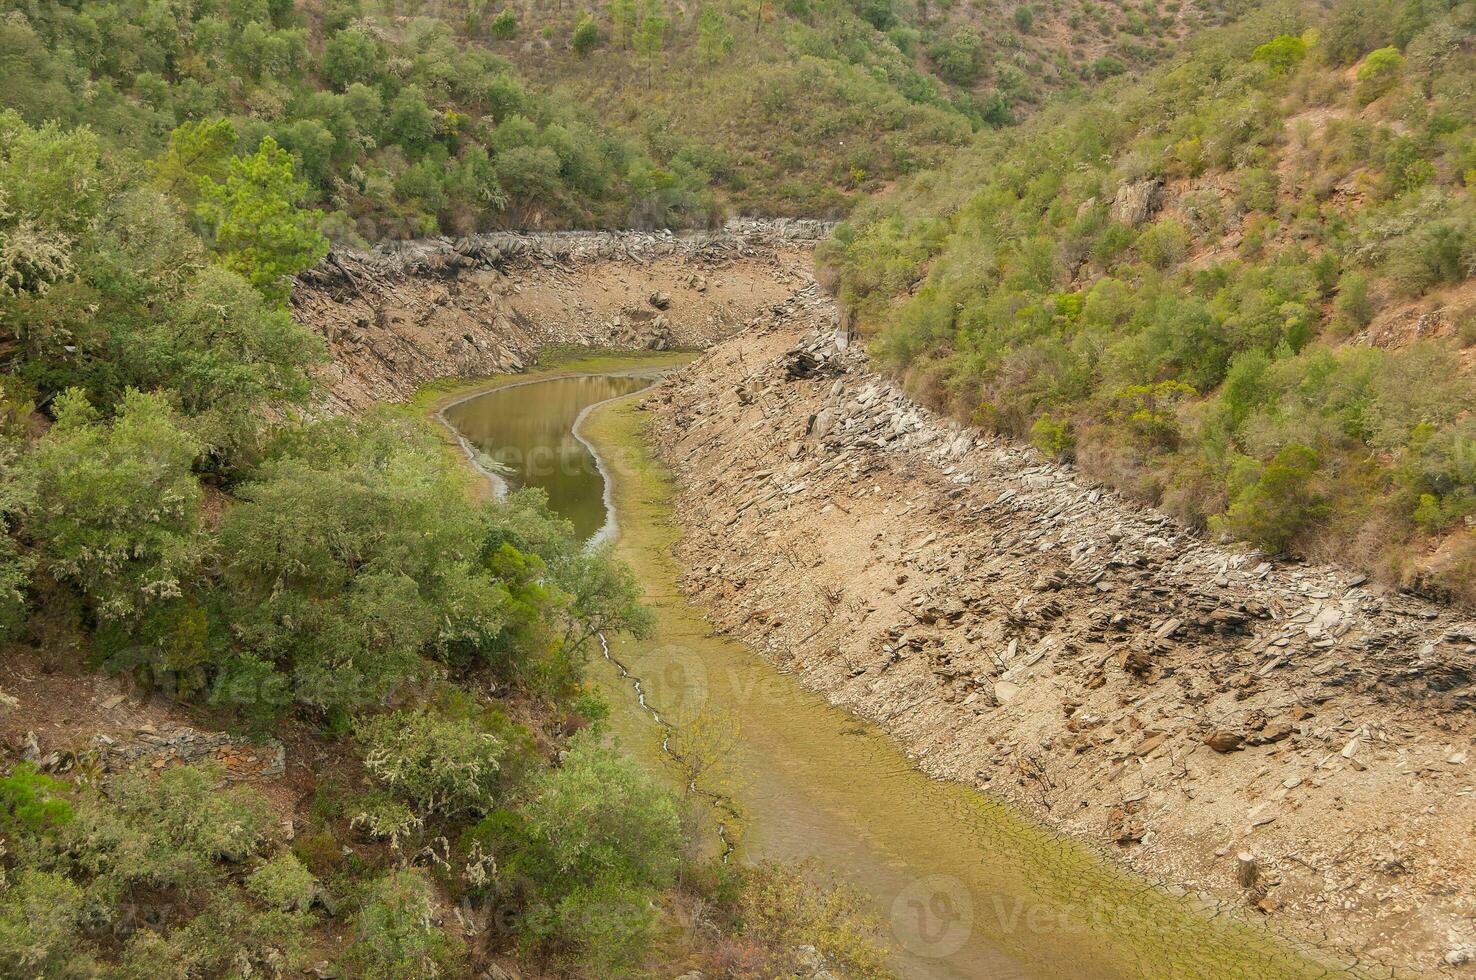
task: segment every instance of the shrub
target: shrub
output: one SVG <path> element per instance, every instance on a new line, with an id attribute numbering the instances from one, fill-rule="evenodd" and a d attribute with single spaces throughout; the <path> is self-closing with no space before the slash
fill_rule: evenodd
<path id="1" fill-rule="evenodd" d="M 271 819 L 270 811 L 262 797 L 249 787 L 237 785 L 222 791 L 220 784 L 223 774 L 216 766 L 178 766 L 165 771 L 156 778 L 135 771 L 117 777 L 112 793 L 112 803 L 117 813 L 148 835 L 152 846 L 185 857 L 195 857 L 210 862 L 220 861 L 241 862 L 262 848 Z"/>
<path id="2" fill-rule="evenodd" d="M 532 911 L 527 926 L 531 935 L 569 949 L 568 961 L 600 977 L 633 975 L 654 935 L 657 915 L 650 893 L 643 889 L 617 883 L 603 883 L 577 888 L 552 907 L 538 907 Z"/>
<path id="3" fill-rule="evenodd" d="M 1282 447 L 1249 486 L 1236 496 L 1226 514 L 1212 523 L 1212 527 L 1225 530 L 1251 542 L 1270 554 L 1284 553 L 1300 534 L 1325 517 L 1328 512 L 1327 500 L 1315 485 L 1319 462 L 1318 453 L 1305 446 L 1293 444 Z"/>
<path id="4" fill-rule="evenodd" d="M 40 493 L 27 521 L 28 531 L 43 544 L 45 565 L 59 578 L 77 585 L 102 620 L 135 620 L 152 607 L 181 597 L 195 573 L 202 553 L 199 519 L 201 492 L 191 467 L 201 446 L 160 396 L 129 391 L 113 423 L 94 422 L 96 413 L 80 391 L 72 389 L 57 398 L 56 422 L 24 465 Z"/>
<path id="5" fill-rule="evenodd" d="M 315 877 L 291 851 L 284 851 L 259 867 L 246 880 L 246 887 L 249 892 L 269 908 L 287 912 L 308 910 L 317 892 L 317 882 Z"/>
<path id="6" fill-rule="evenodd" d="M 509 753 L 509 746 L 468 718 L 448 718 L 431 712 L 405 710 L 375 717 L 360 725 L 359 734 L 365 744 L 364 767 L 394 792 L 413 802 L 422 815 L 434 814 L 452 817 L 486 814 L 495 808 L 504 760 Z"/>
<path id="7" fill-rule="evenodd" d="M 460 975 L 464 953 L 461 943 L 438 924 L 439 917 L 429 882 L 418 871 L 402 870 L 387 874 L 374 882 L 355 920 L 355 937 L 345 956 L 364 980 L 425 980 Z"/>
<path id="8" fill-rule="evenodd" d="M 882 941 L 880 923 L 861 893 L 842 884 L 824 884 L 817 881 L 814 868 L 765 863 L 744 871 L 738 906 L 745 933 L 763 944 L 778 961 L 779 975 L 788 975 L 800 965 L 791 961 L 799 946 L 811 946 L 847 976 L 865 980 L 880 980 L 894 976 L 887 964 L 888 951 Z"/>
<path id="9" fill-rule="evenodd" d="M 1361 330 L 1372 321 L 1375 310 L 1369 294 L 1369 283 L 1365 274 L 1354 271 L 1343 273 L 1339 280 L 1334 307 L 1339 317 L 1355 330 Z"/>
<path id="10" fill-rule="evenodd" d="M 582 12 L 576 23 L 571 35 L 570 44 L 571 49 L 582 58 L 592 52 L 599 42 L 599 33 L 597 24 L 587 12 Z"/>
<path id="11" fill-rule="evenodd" d="M 1257 47 L 1252 54 L 1253 60 L 1267 65 L 1273 73 L 1284 74 L 1305 58 L 1307 51 L 1307 43 L 1303 38 L 1291 35 L 1280 35 L 1271 41 Z"/>
<path id="12" fill-rule="evenodd" d="M 1405 63 L 1404 57 L 1395 47 L 1384 47 L 1371 52 L 1355 73 L 1358 81 L 1357 98 L 1363 105 L 1375 100 L 1391 90 L 1401 77 Z"/>
<path id="13" fill-rule="evenodd" d="M 671 882 L 682 843 L 678 816 L 674 800 L 629 758 L 583 734 L 573 739 L 562 764 L 538 780 L 532 799 L 524 809 L 528 835 L 536 848 L 537 875 L 546 893 L 561 898 L 579 886 L 600 883 L 626 883 L 637 887 L 663 886 Z"/>
<path id="14" fill-rule="evenodd" d="M 70 822 L 73 817 L 72 806 L 62 795 L 65 788 L 61 783 L 39 771 L 33 764 L 22 762 L 7 776 L 0 779 L 0 829 L 13 825 L 24 831 L 35 833 L 50 827 L 58 827 Z"/>
<path id="15" fill-rule="evenodd" d="M 1181 262 L 1187 253 L 1190 239 L 1188 232 L 1180 223 L 1171 219 L 1164 219 L 1152 225 L 1139 236 L 1136 246 L 1142 259 L 1156 269 L 1167 269 Z"/>
<path id="16" fill-rule="evenodd" d="M 1054 458 L 1066 460 L 1072 457 L 1075 446 L 1075 440 L 1067 423 L 1055 419 L 1048 413 L 1044 413 L 1033 423 L 1030 433 L 1030 442 L 1043 453 Z"/>
<path id="17" fill-rule="evenodd" d="M 24 869 L 0 893 L 0 972 L 12 977 L 85 976 L 87 964 L 75 955 L 79 928 L 84 916 L 84 893 L 80 887 L 60 874 Z"/>
<path id="18" fill-rule="evenodd" d="M 493 18 L 489 26 L 490 32 L 494 38 L 505 40 L 515 37 L 519 27 L 516 12 L 510 7 L 506 7 Z"/>

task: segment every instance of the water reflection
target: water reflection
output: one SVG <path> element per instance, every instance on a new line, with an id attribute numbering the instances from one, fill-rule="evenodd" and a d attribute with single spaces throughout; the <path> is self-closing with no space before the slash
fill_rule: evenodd
<path id="1" fill-rule="evenodd" d="M 572 430 L 580 414 L 591 405 L 648 387 L 653 380 L 650 376 L 605 375 L 559 378 L 501 388 L 456 403 L 444 410 L 442 415 L 466 442 L 479 464 L 514 488 L 537 486 L 547 491 L 552 510 L 572 521 L 580 538 L 592 537 L 606 521 L 602 479 L 593 456 Z"/>

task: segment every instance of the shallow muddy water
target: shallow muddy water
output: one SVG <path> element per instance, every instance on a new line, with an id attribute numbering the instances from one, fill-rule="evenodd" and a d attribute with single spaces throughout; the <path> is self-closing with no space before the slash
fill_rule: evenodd
<path id="1" fill-rule="evenodd" d="M 590 406 L 649 386 L 654 379 L 648 374 L 579 375 L 506 386 L 457 401 L 442 410 L 441 415 L 455 431 L 479 468 L 514 488 L 533 486 L 546 490 L 552 510 L 570 519 L 581 537 L 588 538 L 598 533 L 608 520 L 603 481 L 590 451 L 572 432 L 579 415 Z"/>
<path id="2" fill-rule="evenodd" d="M 611 637 L 610 654 L 639 679 L 647 702 L 671 724 L 725 730 L 731 780 L 709 787 L 731 798 L 743 818 L 732 826 L 739 859 L 811 860 L 867 892 L 884 922 L 899 974 L 907 978 L 1122 977 L 1314 977 L 1335 972 L 1237 915 L 1155 889 L 1091 848 L 1046 830 L 982 793 L 927 777 L 880 730 L 832 706 L 742 644 L 714 634 L 702 612 L 679 595 L 670 484 L 643 448 L 644 417 L 628 398 L 589 410 L 588 406 L 650 383 L 628 377 L 553 380 L 506 388 L 452 407 L 444 415 L 473 447 L 507 461 L 569 455 L 578 478 L 558 479 L 550 500 L 587 535 L 603 527 L 606 502 L 615 510 L 618 554 L 635 568 L 657 617 L 657 636 L 644 642 Z M 663 765 L 662 730 L 636 699 L 630 679 L 602 662 L 595 670 L 612 703 L 612 723 L 626 748 L 655 766 Z M 547 476 L 513 469 L 506 477 L 514 484 L 546 485 Z M 518 453 L 497 456 L 501 434 L 507 432 Z M 567 429 L 578 420 L 578 438 Z"/>

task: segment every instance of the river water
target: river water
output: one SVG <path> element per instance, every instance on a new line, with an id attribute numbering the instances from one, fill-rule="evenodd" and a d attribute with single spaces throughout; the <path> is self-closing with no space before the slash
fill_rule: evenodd
<path id="1" fill-rule="evenodd" d="M 657 618 L 656 637 L 643 642 L 611 637 L 610 654 L 639 680 L 649 706 L 676 727 L 706 731 L 728 765 L 715 767 L 711 789 L 730 799 L 743 818 L 735 822 L 714 809 L 714 824 L 730 824 L 739 860 L 809 860 L 867 892 L 886 926 L 897 972 L 907 978 L 1139 978 L 1315 977 L 1338 972 L 1240 916 L 1150 886 L 1095 850 L 1027 821 L 1005 804 L 963 786 L 930 779 L 883 732 L 826 703 L 744 645 L 715 634 L 702 613 L 679 594 L 669 482 L 642 447 L 643 416 L 626 395 L 652 382 L 628 374 L 550 379 L 498 389 L 457 403 L 442 412 L 476 460 L 493 461 L 506 484 L 545 487 L 553 507 L 588 537 L 618 529 L 616 552 L 635 569 Z M 595 671 L 612 704 L 612 724 L 628 751 L 659 767 L 666 732 L 638 702 L 630 679 L 605 663 Z"/>

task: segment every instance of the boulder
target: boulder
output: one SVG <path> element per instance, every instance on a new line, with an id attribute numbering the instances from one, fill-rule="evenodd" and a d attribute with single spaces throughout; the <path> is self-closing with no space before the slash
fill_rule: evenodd
<path id="1" fill-rule="evenodd" d="M 1156 179 L 1145 179 L 1131 182 L 1125 181 L 1119 185 L 1110 213 L 1111 220 L 1133 227 L 1140 225 L 1152 218 L 1161 205 L 1162 182 Z"/>

